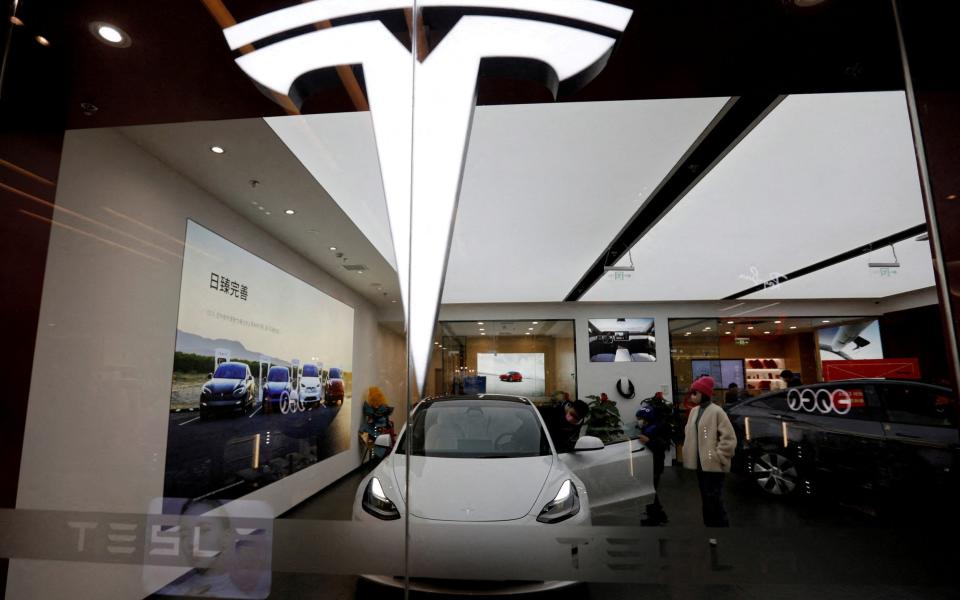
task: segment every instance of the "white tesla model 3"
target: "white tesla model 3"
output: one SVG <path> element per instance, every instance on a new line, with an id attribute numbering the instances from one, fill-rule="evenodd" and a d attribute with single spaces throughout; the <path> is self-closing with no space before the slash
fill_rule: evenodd
<path id="1" fill-rule="evenodd" d="M 445 522 L 480 524 L 489 523 L 501 530 L 503 525 L 548 529 L 558 523 L 590 525 L 592 513 L 624 502 L 651 502 L 654 494 L 652 457 L 642 444 L 625 436 L 618 442 L 605 445 L 598 437 L 581 436 L 572 452 L 557 453 L 540 413 L 526 398 L 487 394 L 433 398 L 417 404 L 394 449 L 359 485 L 354 504 L 354 520 L 396 520 L 406 516 L 407 435 L 409 439 L 409 466 L 411 498 L 409 513 L 410 524 L 439 525 Z M 371 577 L 381 583 L 396 584 L 388 577 Z M 523 535 L 523 531 L 509 526 L 510 536 Z M 376 443 L 389 445 L 389 436 L 381 436 Z M 510 544 L 509 538 L 499 543 Z"/>

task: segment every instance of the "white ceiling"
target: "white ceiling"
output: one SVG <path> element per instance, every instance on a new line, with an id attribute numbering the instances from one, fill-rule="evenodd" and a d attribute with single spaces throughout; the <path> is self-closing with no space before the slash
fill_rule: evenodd
<path id="1" fill-rule="evenodd" d="M 609 273 L 584 296 L 585 301 L 717 300 L 750 287 L 753 269 L 764 280 L 773 272 L 788 273 L 925 221 L 904 95 L 900 92 L 790 96 L 768 115 L 631 250 L 635 272 Z M 725 104 L 725 98 L 477 107 L 467 155 L 443 298 L 444 303 L 530 302 L 562 300 Z M 390 308 L 399 293 L 392 247 L 369 112 L 332 114 L 123 128 L 125 135 L 274 236 L 374 302 Z M 880 298 L 934 285 L 928 245 L 910 240 L 897 246 L 901 269 L 884 277 L 864 263 L 892 257 L 886 248 L 749 297 L 757 299 Z M 350 262 L 368 265 L 362 276 L 344 270 L 328 246 L 344 251 Z M 208 152 L 213 143 L 228 149 L 222 156 Z M 272 208 L 269 218 L 252 202 Z M 286 207 L 298 211 L 292 218 L 281 213 Z M 250 178 L 263 182 L 254 190 Z M 372 286 L 381 283 L 387 296 Z"/>
<path id="2" fill-rule="evenodd" d="M 786 98 L 672 209 L 631 251 L 636 270 L 627 274 L 608 273 L 582 299 L 589 301 L 691 300 L 723 298 L 755 285 L 746 279 L 756 270 L 763 282 L 772 273 L 788 273 L 908 228 L 925 222 L 905 99 L 902 91 L 852 94 L 795 95 Z M 757 298 L 881 297 L 933 285 L 932 271 L 914 270 L 913 262 L 896 277 L 880 278 L 865 268 L 837 267 L 843 277 L 810 274 L 774 292 L 761 292 Z"/>
<path id="3" fill-rule="evenodd" d="M 399 307 L 399 284 L 395 270 L 313 176 L 306 170 L 263 119 L 244 119 L 120 128 L 121 132 L 145 150 L 285 244 L 369 300 L 382 307 Z M 363 190 L 370 176 L 360 150 L 355 154 L 331 152 L 323 155 L 320 142 L 308 137 L 333 170 L 343 174 L 339 177 L 325 178 L 326 182 L 334 184 L 347 179 L 355 185 L 349 191 Z M 369 121 L 369 113 L 354 113 L 345 127 L 336 115 L 324 115 L 330 128 L 337 132 L 338 148 L 374 147 L 371 129 L 362 127 L 364 120 Z M 362 275 L 343 269 L 344 264 L 361 264 L 367 267 Z M 208 149 L 217 144 L 226 150 L 224 154 L 215 154 Z M 328 249 L 332 245 L 345 254 L 346 261 Z M 257 187 L 250 186 L 251 178 L 260 181 Z M 294 215 L 283 214 L 287 208 L 296 211 Z"/>

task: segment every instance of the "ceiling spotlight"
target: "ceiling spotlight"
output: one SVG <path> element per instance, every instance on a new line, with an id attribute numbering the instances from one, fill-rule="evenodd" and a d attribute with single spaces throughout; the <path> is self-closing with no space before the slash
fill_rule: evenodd
<path id="1" fill-rule="evenodd" d="M 259 203 L 256 201 L 255 201 L 250 202 L 254 205 L 258 205 Z"/>
<path id="2" fill-rule="evenodd" d="M 439 345 L 439 342 L 434 342 L 435 345 Z"/>
<path id="3" fill-rule="evenodd" d="M 765 331 L 762 333 L 769 335 L 770 333 L 770 331 Z"/>
<path id="4" fill-rule="evenodd" d="M 528 330 L 528 331 L 532 331 L 534 329 L 533 327 L 529 327 Z"/>
<path id="5" fill-rule="evenodd" d="M 538 321 L 533 321 L 532 323 L 533 325 L 537 325 L 538 323 Z"/>
<path id="6" fill-rule="evenodd" d="M 23 26 L 24 24 L 22 20 L 15 16 L 11 16 L 10 19 L 10 23 L 16 26 Z"/>
<path id="7" fill-rule="evenodd" d="M 271 212 L 269 211 L 265 211 L 266 216 L 267 215 L 271 215 Z"/>
<path id="8" fill-rule="evenodd" d="M 480 334 L 481 336 L 485 336 L 486 334 L 482 332 Z"/>
<path id="9" fill-rule="evenodd" d="M 734 321 L 730 320 L 732 321 L 728 321 L 725 323 L 730 324 L 734 324 Z"/>
<path id="10" fill-rule="evenodd" d="M 691 332 L 686 332 L 685 335 L 687 336 L 691 335 Z"/>
<path id="11" fill-rule="evenodd" d="M 725 335 L 729 335 L 732 333 L 729 331 L 725 331 Z"/>
<path id="12" fill-rule="evenodd" d="M 776 324 L 780 324 L 783 322 L 780 320 L 775 320 L 774 323 Z"/>
<path id="13" fill-rule="evenodd" d="M 789 326 L 790 329 L 795 329 L 798 327 L 796 326 Z"/>
<path id="14" fill-rule="evenodd" d="M 748 330 L 752 330 L 755 328 L 752 326 L 748 326 L 747 328 Z"/>
<path id="15" fill-rule="evenodd" d="M 484 325 L 484 322 L 477 322 L 477 325 Z"/>
<path id="16" fill-rule="evenodd" d="M 292 215 L 295 214 L 295 210 L 291 209 L 287 209 L 283 212 L 288 215 Z"/>
<path id="17" fill-rule="evenodd" d="M 485 331 L 485 328 L 481 328 L 483 327 L 479 328 L 479 331 Z"/>
<path id="18" fill-rule="evenodd" d="M 214 145 L 209 147 L 210 151 L 216 154 L 222 154 L 226 151 L 222 147 L 215 145 Z"/>
<path id="19" fill-rule="evenodd" d="M 391 303 L 395 303 L 398 301 L 394 299 L 395 300 L 391 300 Z"/>
<path id="20" fill-rule="evenodd" d="M 530 332 L 526 332 L 525 335 L 531 335 Z"/>
<path id="21" fill-rule="evenodd" d="M 356 271 L 358 275 L 361 274 L 363 274 L 363 271 L 361 270 L 357 270 L 359 271 Z"/>
<path id="22" fill-rule="evenodd" d="M 338 249 L 334 246 L 330 246 L 329 249 L 331 251 L 335 251 Z"/>
<path id="23" fill-rule="evenodd" d="M 118 27 L 107 22 L 96 21 L 89 24 L 89 31 L 101 42 L 114 47 L 129 47 L 132 42 L 131 37 Z"/>
<path id="24" fill-rule="evenodd" d="M 49 47 L 50 45 L 49 39 L 48 41 L 44 36 L 38 35 L 33 38 L 41 45 L 45 47 Z"/>
<path id="25" fill-rule="evenodd" d="M 265 208 L 264 206 L 260 206 L 258 205 L 257 209 L 262 211 L 266 209 Z"/>
<path id="26" fill-rule="evenodd" d="M 708 331 L 711 330 L 711 327 L 706 327 L 705 326 L 704 331 Z"/>
<path id="27" fill-rule="evenodd" d="M 822 320 L 822 323 L 830 323 L 830 320 Z"/>

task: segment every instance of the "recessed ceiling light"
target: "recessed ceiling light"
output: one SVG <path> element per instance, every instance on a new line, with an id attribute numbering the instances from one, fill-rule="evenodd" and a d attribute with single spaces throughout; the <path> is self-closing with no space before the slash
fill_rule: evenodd
<path id="1" fill-rule="evenodd" d="M 295 210 L 291 209 L 287 209 L 283 212 L 288 215 L 292 215 L 295 214 Z"/>
<path id="2" fill-rule="evenodd" d="M 124 48 L 130 46 L 132 42 L 131 37 L 118 27 L 109 23 L 98 21 L 89 23 L 89 30 L 97 39 L 103 43 L 111 46 Z"/>
<path id="3" fill-rule="evenodd" d="M 538 321 L 533 321 L 532 323 L 533 325 L 537 325 L 538 323 Z"/>
<path id="4" fill-rule="evenodd" d="M 335 251 L 338 249 L 334 246 L 330 246 L 329 249 L 331 251 Z"/>
<path id="5" fill-rule="evenodd" d="M 484 325 L 484 322 L 477 322 L 478 325 Z"/>
<path id="6" fill-rule="evenodd" d="M 822 323 L 830 323 L 830 320 L 822 320 Z"/>
<path id="7" fill-rule="evenodd" d="M 762 333 L 766 334 L 770 334 L 770 331 L 765 331 Z"/>
<path id="8" fill-rule="evenodd" d="M 685 335 L 687 336 L 691 335 L 691 332 L 686 332 Z"/>
<path id="9" fill-rule="evenodd" d="M 395 300 L 391 300 L 392 303 L 396 303 L 398 301 L 394 299 Z"/>
<path id="10" fill-rule="evenodd" d="M 23 26 L 23 23 L 24 24 L 22 20 L 15 16 L 11 16 L 10 19 L 10 23 L 16 26 Z"/>
<path id="11" fill-rule="evenodd" d="M 363 271 L 361 270 L 356 271 L 357 274 L 360 275 L 358 274 L 363 274 Z"/>
<path id="12" fill-rule="evenodd" d="M 486 334 L 482 332 L 480 334 L 481 336 L 485 336 Z"/>
<path id="13" fill-rule="evenodd" d="M 259 203 L 256 201 L 255 201 L 250 202 L 254 205 L 258 205 Z"/>
<path id="14" fill-rule="evenodd" d="M 483 327 L 479 328 L 479 331 L 485 331 L 485 328 L 481 328 Z"/>
<path id="15" fill-rule="evenodd" d="M 704 331 L 708 331 L 711 330 L 711 327 L 706 327 L 705 326 Z"/>
<path id="16" fill-rule="evenodd" d="M 41 45 L 46 47 L 50 46 L 50 42 L 44 36 L 38 35 L 33 38 Z"/>
<path id="17" fill-rule="evenodd" d="M 783 322 L 780 320 L 775 320 L 774 323 L 776 324 L 780 324 Z"/>
<path id="18" fill-rule="evenodd" d="M 265 211 L 265 215 L 271 215 L 271 212 L 269 211 Z"/>
<path id="19" fill-rule="evenodd" d="M 534 329 L 533 327 L 529 327 L 528 330 L 528 331 L 532 331 Z"/>
<path id="20" fill-rule="evenodd" d="M 435 345 L 439 345 L 439 342 L 434 342 Z"/>
<path id="21" fill-rule="evenodd" d="M 222 154 L 226 151 L 222 147 L 215 145 L 214 145 L 209 147 L 210 151 L 216 154 Z"/>
<path id="22" fill-rule="evenodd" d="M 752 330 L 755 328 L 752 326 L 748 326 L 747 328 L 748 330 Z"/>
<path id="23" fill-rule="evenodd" d="M 526 332 L 525 335 L 531 335 L 530 332 Z"/>
<path id="24" fill-rule="evenodd" d="M 258 210 L 265 210 L 265 207 L 263 206 L 259 206 L 258 204 Z"/>
<path id="25" fill-rule="evenodd" d="M 728 321 L 725 323 L 730 324 L 734 324 L 734 321 Z"/>
<path id="26" fill-rule="evenodd" d="M 732 334 L 731 333 L 730 331 L 726 331 L 725 334 L 726 335 Z"/>
<path id="27" fill-rule="evenodd" d="M 790 329 L 795 329 L 798 327 L 796 326 L 789 326 Z"/>

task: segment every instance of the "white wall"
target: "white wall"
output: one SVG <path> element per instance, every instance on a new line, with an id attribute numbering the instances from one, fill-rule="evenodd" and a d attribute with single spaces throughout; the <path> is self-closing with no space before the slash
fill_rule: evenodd
<path id="1" fill-rule="evenodd" d="M 641 401 L 659 391 L 664 391 L 665 398 L 672 399 L 670 350 L 668 320 L 672 318 L 684 318 L 733 316 L 740 312 L 770 304 L 761 302 L 748 303 L 729 309 L 740 301 L 709 302 L 603 303 L 599 302 L 486 304 L 446 304 L 441 307 L 439 321 L 575 319 L 577 382 L 577 392 L 579 398 L 604 392 L 617 403 L 626 426 L 630 429 L 635 421 L 634 415 Z M 637 318 L 641 317 L 655 318 L 657 349 L 657 361 L 652 363 L 618 362 L 612 363 L 593 363 L 589 362 L 587 323 L 590 318 Z M 764 309 L 748 313 L 751 317 L 880 315 L 882 305 L 871 301 L 836 300 L 832 301 L 785 301 Z M 625 375 L 634 383 L 636 396 L 629 400 L 620 397 L 616 389 L 617 380 Z"/>
<path id="2" fill-rule="evenodd" d="M 378 384 L 396 361 L 384 363 L 378 354 L 383 340 L 374 306 L 113 130 L 85 130 L 67 132 L 57 188 L 55 225 L 50 238 L 21 465 L 17 508 L 145 513 L 152 499 L 163 496 L 170 386 L 178 313 L 182 244 L 187 217 L 194 220 L 355 309 L 353 402 L 350 431 L 356 432 L 367 387 Z M 14 560 L 10 565 L 6 598 L 139 598 L 145 595 L 139 566 Z M 350 434 L 352 448 L 247 496 L 268 503 L 275 514 L 285 511 L 360 464 L 355 434 Z M 130 219 L 119 218 L 111 210 L 126 214 Z"/>

